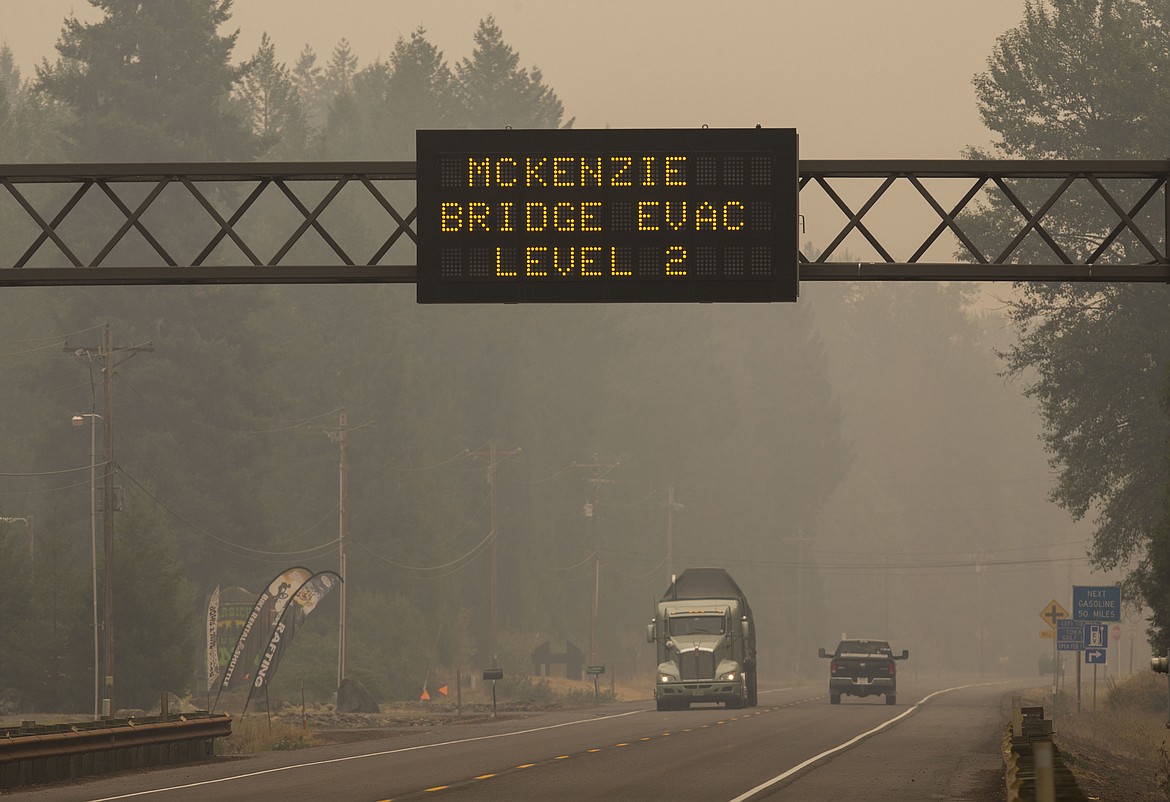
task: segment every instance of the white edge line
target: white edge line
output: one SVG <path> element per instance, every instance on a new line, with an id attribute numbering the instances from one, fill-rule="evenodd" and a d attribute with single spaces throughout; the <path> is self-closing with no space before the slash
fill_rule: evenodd
<path id="1" fill-rule="evenodd" d="M 764 790 L 796 774 L 813 764 L 831 755 L 844 750 L 913 714 L 924 704 L 935 696 L 963 689 L 997 683 L 976 683 L 939 690 L 927 695 L 901 714 L 839 745 L 812 757 L 740 795 L 733 798 L 728 802 L 745 802 Z"/>
<path id="2" fill-rule="evenodd" d="M 486 735 L 375 752 L 291 765 L 180 785 L 134 792 L 91 800 L 90 802 L 105 802 L 186 789 L 249 778 L 296 769 L 388 755 L 413 751 L 521 735 L 609 719 L 613 719 L 646 712 L 646 710 L 636 710 L 628 712 L 577 720 L 519 731 Z"/>

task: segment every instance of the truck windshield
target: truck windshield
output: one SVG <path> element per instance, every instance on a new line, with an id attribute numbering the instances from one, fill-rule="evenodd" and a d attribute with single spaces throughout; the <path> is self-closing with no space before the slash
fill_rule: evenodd
<path id="1" fill-rule="evenodd" d="M 669 634 L 675 636 L 699 634 L 724 634 L 724 618 L 720 616 L 705 616 L 675 617 L 671 616 L 668 622 Z"/>

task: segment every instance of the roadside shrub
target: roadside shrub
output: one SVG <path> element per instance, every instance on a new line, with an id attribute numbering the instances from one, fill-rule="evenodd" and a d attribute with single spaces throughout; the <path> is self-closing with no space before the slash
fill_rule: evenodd
<path id="1" fill-rule="evenodd" d="M 1111 688 L 1105 703 L 1112 711 L 1137 711 L 1164 712 L 1167 708 L 1167 681 L 1165 676 L 1151 672 L 1143 672 L 1122 680 Z"/>

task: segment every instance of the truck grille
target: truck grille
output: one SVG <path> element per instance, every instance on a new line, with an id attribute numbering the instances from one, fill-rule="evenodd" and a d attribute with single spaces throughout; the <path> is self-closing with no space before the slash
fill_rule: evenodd
<path id="1" fill-rule="evenodd" d="M 714 679 L 715 667 L 715 658 L 712 652 L 696 650 L 680 653 L 679 658 L 680 680 Z"/>

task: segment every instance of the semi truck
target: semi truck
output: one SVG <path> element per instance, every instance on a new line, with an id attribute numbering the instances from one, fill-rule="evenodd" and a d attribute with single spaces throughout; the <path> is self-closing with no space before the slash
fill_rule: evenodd
<path id="1" fill-rule="evenodd" d="M 654 694 L 657 710 L 686 710 L 693 703 L 721 703 L 730 708 L 757 706 L 756 630 L 752 612 L 744 593 L 724 568 L 688 568 L 674 578 L 656 606 L 656 615 L 647 628 L 647 641 L 657 644 L 657 667 Z"/>

